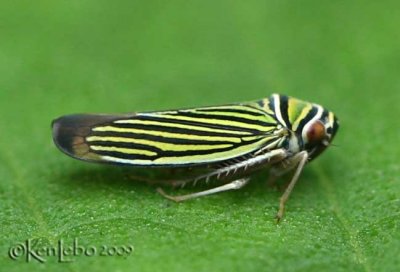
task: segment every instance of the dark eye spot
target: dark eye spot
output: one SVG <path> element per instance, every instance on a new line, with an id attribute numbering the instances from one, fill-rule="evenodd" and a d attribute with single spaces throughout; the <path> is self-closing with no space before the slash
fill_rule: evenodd
<path id="1" fill-rule="evenodd" d="M 307 132 L 307 139 L 309 143 L 313 143 L 320 142 L 324 139 L 326 135 L 325 132 L 325 127 L 323 123 L 319 121 L 316 121 L 310 126 Z"/>
<path id="2" fill-rule="evenodd" d="M 332 127 L 328 127 L 330 128 L 327 128 L 327 132 L 328 134 L 332 134 Z"/>

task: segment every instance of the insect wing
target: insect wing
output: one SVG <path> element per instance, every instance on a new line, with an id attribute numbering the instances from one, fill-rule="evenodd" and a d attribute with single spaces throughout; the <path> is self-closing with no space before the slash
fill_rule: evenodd
<path id="1" fill-rule="evenodd" d="M 277 123 L 273 115 L 254 103 L 219 106 L 156 112 L 146 112 L 129 115 L 90 115 L 82 114 L 65 116 L 53 121 L 53 137 L 56 144 L 63 152 L 75 158 L 84 160 L 141 166 L 186 166 L 206 164 L 227 160 L 248 154 L 268 145 L 272 147 L 278 144 L 281 140 L 281 135 L 274 133 L 277 127 Z"/>

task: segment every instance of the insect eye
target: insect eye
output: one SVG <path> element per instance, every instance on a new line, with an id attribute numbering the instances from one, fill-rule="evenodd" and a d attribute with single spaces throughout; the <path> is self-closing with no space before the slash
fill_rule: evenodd
<path id="1" fill-rule="evenodd" d="M 314 143 L 323 141 L 326 136 L 325 127 L 325 125 L 320 121 L 316 121 L 310 126 L 307 132 L 307 139 L 309 143 Z"/>

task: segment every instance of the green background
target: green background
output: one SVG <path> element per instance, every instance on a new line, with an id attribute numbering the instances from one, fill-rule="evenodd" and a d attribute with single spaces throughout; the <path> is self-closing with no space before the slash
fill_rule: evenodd
<path id="1" fill-rule="evenodd" d="M 119 271 L 240 271 L 394 271 L 400 269 L 399 103 L 400 99 L 400 4 L 395 1 L 116 1 L 73 0 L 67 1 L 2 1 L 0 5 L 0 240 L 0 267 L 6 271 L 53 268 L 62 271 L 104 270 Z M 257 174 L 246 188 L 180 204 L 171 203 L 158 195 L 154 187 L 132 180 L 128 175 L 136 172 L 132 169 L 89 164 L 71 159 L 59 152 L 52 142 L 50 126 L 52 119 L 65 114 L 80 112 L 127 112 L 222 104 L 268 97 L 274 91 L 321 104 L 335 112 L 340 118 L 341 126 L 333 147 L 306 168 L 288 203 L 286 217 L 278 226 L 273 219 L 281 192 L 265 187 L 266 173 Z M 75 237 L 81 245 L 96 247 L 134 245 L 134 253 L 127 257 L 73 257 L 71 263 L 59 263 L 51 256 L 44 265 L 34 261 L 26 263 L 23 256 L 14 262 L 8 256 L 9 247 L 30 239 L 39 246 L 54 247 L 61 238 L 69 246 Z M 174 193 L 194 192 L 200 188 L 188 188 Z"/>

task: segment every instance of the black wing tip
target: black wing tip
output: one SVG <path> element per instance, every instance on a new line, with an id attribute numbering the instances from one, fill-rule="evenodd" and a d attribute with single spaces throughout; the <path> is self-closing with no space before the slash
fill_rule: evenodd
<path id="1" fill-rule="evenodd" d="M 55 144 L 60 150 L 66 154 L 75 158 L 82 159 L 86 159 L 89 155 L 89 147 L 84 139 L 91 133 L 91 128 L 95 126 L 100 124 L 109 122 L 116 119 L 116 116 L 106 115 L 77 114 L 76 114 L 59 117 L 51 122 L 52 130 L 53 140 Z"/>
<path id="2" fill-rule="evenodd" d="M 52 121 L 52 128 L 53 140 L 55 144 L 61 151 L 70 156 L 75 157 L 81 156 L 76 151 L 76 146 L 80 144 L 81 145 L 85 146 L 84 138 L 89 132 L 89 128 L 85 126 L 83 121 L 85 117 L 84 115 L 66 115 L 68 116 L 63 116 Z"/>

